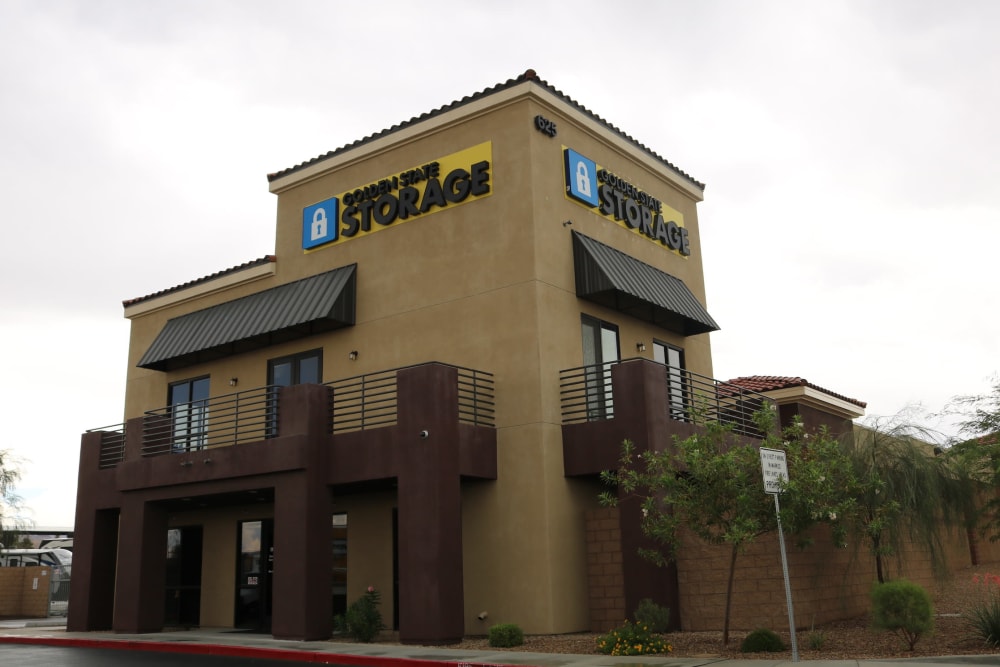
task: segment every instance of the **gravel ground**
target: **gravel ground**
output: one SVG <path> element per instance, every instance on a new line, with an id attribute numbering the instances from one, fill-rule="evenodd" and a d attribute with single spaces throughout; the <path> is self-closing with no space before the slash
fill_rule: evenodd
<path id="1" fill-rule="evenodd" d="M 892 633 L 876 631 L 870 628 L 870 619 L 866 617 L 833 623 L 810 630 L 799 630 L 796 636 L 801 659 L 880 659 L 936 656 L 996 654 L 1000 663 L 1000 649 L 991 648 L 970 629 L 964 613 L 973 593 L 972 580 L 974 574 L 982 574 L 1000 569 L 1000 563 L 991 567 L 969 568 L 958 572 L 948 581 L 929 589 L 934 601 L 935 627 L 933 634 L 921 637 L 912 653 L 902 638 Z M 723 648 L 721 631 L 715 632 L 677 632 L 666 635 L 674 647 L 673 655 L 680 657 L 718 657 L 734 659 L 760 658 L 770 660 L 791 658 L 791 650 L 779 653 L 743 654 L 738 650 L 746 631 L 731 631 L 729 646 Z M 596 654 L 596 633 L 527 636 L 522 646 L 503 650 L 551 653 Z M 485 637 L 468 637 L 458 644 L 448 645 L 451 649 L 493 650 Z M 775 628 L 786 644 L 790 642 L 788 632 Z M 815 647 L 813 635 L 822 638 L 819 648 Z"/>

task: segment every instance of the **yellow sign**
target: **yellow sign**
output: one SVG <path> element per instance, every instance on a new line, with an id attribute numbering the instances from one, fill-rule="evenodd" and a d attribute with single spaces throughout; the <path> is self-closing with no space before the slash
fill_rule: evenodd
<path id="1" fill-rule="evenodd" d="M 492 156 L 492 142 L 485 142 L 427 163 L 403 170 L 374 182 L 353 189 L 303 209 L 303 248 L 307 250 L 339 243 L 370 234 L 446 208 L 450 208 L 491 195 L 490 172 Z"/>
<path id="2" fill-rule="evenodd" d="M 565 194 L 567 198 L 636 233 L 662 245 L 685 257 L 691 254 L 687 231 L 684 227 L 683 215 L 646 192 L 636 188 L 633 184 L 602 167 L 593 160 L 564 145 L 564 171 L 566 182 Z"/>

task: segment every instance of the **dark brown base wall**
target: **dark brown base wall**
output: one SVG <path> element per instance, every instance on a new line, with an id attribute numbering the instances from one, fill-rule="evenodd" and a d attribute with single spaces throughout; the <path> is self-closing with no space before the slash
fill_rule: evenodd
<path id="1" fill-rule="evenodd" d="M 99 469 L 101 433 L 86 433 L 82 439 L 71 599 L 67 626 L 70 631 L 158 632 L 164 628 L 167 514 L 191 498 L 219 504 L 238 503 L 245 493 L 266 490 L 274 496 L 274 545 L 277 553 L 300 554 L 296 559 L 275 559 L 273 577 L 272 630 L 274 637 L 301 640 L 326 640 L 333 630 L 330 603 L 332 556 L 329 546 L 333 494 L 339 487 L 352 488 L 368 483 L 395 480 L 398 486 L 399 630 L 401 642 L 446 643 L 460 640 L 464 634 L 461 511 L 462 479 L 496 479 L 496 433 L 492 427 L 463 425 L 459 420 L 457 369 L 439 364 L 427 364 L 398 371 L 396 425 L 338 435 L 330 435 L 331 388 L 318 385 L 297 385 L 280 390 L 278 437 L 254 443 L 208 449 L 189 453 L 142 456 L 143 417 L 127 423 L 124 460 L 114 468 Z"/>

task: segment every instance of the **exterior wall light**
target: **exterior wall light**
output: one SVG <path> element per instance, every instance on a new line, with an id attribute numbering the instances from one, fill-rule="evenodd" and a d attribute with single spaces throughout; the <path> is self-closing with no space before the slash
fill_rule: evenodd
<path id="1" fill-rule="evenodd" d="M 349 358 L 352 362 L 358 359 L 359 354 L 357 350 L 352 350 L 354 351 L 349 352 Z"/>
<path id="2" fill-rule="evenodd" d="M 636 343 L 636 351 L 640 353 L 645 352 L 646 348 L 645 343 L 640 341 Z"/>
<path id="3" fill-rule="evenodd" d="M 232 377 L 229 381 L 229 385 L 233 387 L 237 386 L 238 382 L 238 378 L 236 377 Z"/>

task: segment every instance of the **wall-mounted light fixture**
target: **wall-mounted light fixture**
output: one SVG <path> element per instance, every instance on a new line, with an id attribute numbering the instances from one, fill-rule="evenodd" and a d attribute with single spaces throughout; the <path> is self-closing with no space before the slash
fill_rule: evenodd
<path id="1" fill-rule="evenodd" d="M 569 226 L 573 224 L 571 220 L 567 220 L 562 223 L 562 226 L 565 226 L 563 227 Z"/>
<path id="2" fill-rule="evenodd" d="M 636 343 L 636 351 L 640 353 L 645 352 L 646 348 L 645 343 L 640 341 Z"/>
<path id="3" fill-rule="evenodd" d="M 237 386 L 238 382 L 238 377 L 231 377 L 229 381 L 229 385 L 233 387 Z"/>
<path id="4" fill-rule="evenodd" d="M 349 352 L 349 360 L 354 361 L 358 359 L 359 354 L 357 350 L 353 350 Z"/>

